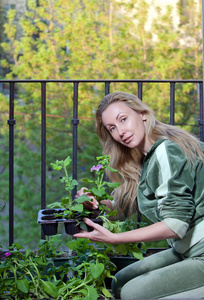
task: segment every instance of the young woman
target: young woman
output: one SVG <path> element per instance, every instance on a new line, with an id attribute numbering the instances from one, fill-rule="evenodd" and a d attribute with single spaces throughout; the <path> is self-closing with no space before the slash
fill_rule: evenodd
<path id="1" fill-rule="evenodd" d="M 86 219 L 85 222 L 93 227 L 93 231 L 88 233 L 83 231 L 73 236 L 88 238 L 93 241 L 107 242 L 112 244 L 154 241 L 167 239 L 171 248 L 148 257 L 125 268 L 116 274 L 116 279 L 112 284 L 112 289 L 116 298 L 126 299 L 193 298 L 203 298 L 204 292 L 204 186 L 203 182 L 204 174 L 204 144 L 198 141 L 194 136 L 183 130 L 157 121 L 151 109 L 135 96 L 124 92 L 115 92 L 104 97 L 101 102 L 96 113 L 96 123 L 98 135 L 103 147 L 104 154 L 109 155 L 111 160 L 111 166 L 119 171 L 119 176 L 114 173 L 108 174 L 111 181 L 121 181 L 121 185 L 114 193 L 114 201 L 104 200 L 104 202 L 109 208 L 118 210 L 118 219 L 123 215 L 128 217 L 138 210 L 154 223 L 148 226 L 127 232 L 116 234 L 110 232 L 101 226 Z M 97 208 L 97 202 L 94 198 L 88 205 Z M 81 189 L 75 197 L 79 196 L 86 191 Z"/>

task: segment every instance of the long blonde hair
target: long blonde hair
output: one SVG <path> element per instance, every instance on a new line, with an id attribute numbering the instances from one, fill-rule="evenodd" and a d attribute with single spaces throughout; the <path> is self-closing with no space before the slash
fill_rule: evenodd
<path id="1" fill-rule="evenodd" d="M 200 146 L 199 142 L 196 137 L 186 131 L 174 126 L 168 125 L 157 121 L 155 115 L 151 109 L 136 96 L 125 92 L 117 91 L 104 97 L 98 107 L 96 114 L 96 128 L 99 139 L 103 148 L 103 153 L 110 156 L 111 164 L 112 167 L 118 170 L 118 173 L 107 173 L 110 180 L 114 182 L 121 182 L 121 186 L 114 191 L 114 197 L 119 216 L 123 213 L 128 216 L 137 211 L 137 203 L 136 199 L 142 163 L 144 156 L 137 148 L 129 148 L 115 141 L 103 124 L 102 119 L 102 114 L 111 103 L 118 101 L 124 102 L 130 108 L 139 113 L 145 113 L 147 119 L 146 124 L 146 135 L 150 140 L 154 142 L 159 139 L 169 139 L 177 143 L 183 150 L 190 164 L 193 165 L 193 162 L 198 158 L 204 162 L 204 155 Z"/>

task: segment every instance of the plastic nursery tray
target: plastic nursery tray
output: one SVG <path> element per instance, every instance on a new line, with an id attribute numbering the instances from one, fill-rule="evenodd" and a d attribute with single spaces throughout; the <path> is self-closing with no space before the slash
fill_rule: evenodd
<path id="1" fill-rule="evenodd" d="M 43 209 L 38 212 L 37 224 L 38 223 L 40 223 L 42 225 L 42 229 L 45 235 L 53 235 L 57 234 L 58 228 L 58 222 L 65 222 L 66 220 L 59 217 L 56 217 L 55 214 L 58 214 L 64 211 L 63 209 Z"/>
<path id="2" fill-rule="evenodd" d="M 63 209 L 43 209 L 38 212 L 38 216 L 37 223 L 39 223 L 42 225 L 42 229 L 45 235 L 53 235 L 57 234 L 58 228 L 58 224 L 59 222 L 64 223 L 66 233 L 72 235 L 76 233 L 80 232 L 80 225 L 78 221 L 81 218 L 76 215 L 75 219 L 65 219 L 59 216 L 59 217 L 54 214 L 58 214 L 61 213 L 65 210 Z M 97 215 L 98 217 L 98 212 L 95 212 L 89 216 L 92 221 L 101 225 L 103 224 L 103 222 L 100 218 L 96 219 Z M 92 231 L 94 229 L 90 226 L 86 226 L 88 231 Z M 83 217 L 81 220 L 82 221 Z"/>
<path id="3" fill-rule="evenodd" d="M 67 219 L 63 219 L 59 217 L 56 217 L 55 214 L 63 213 L 64 209 L 43 209 L 38 212 L 38 218 L 37 223 L 45 224 L 52 223 L 56 223 L 61 221 L 65 221 Z"/>

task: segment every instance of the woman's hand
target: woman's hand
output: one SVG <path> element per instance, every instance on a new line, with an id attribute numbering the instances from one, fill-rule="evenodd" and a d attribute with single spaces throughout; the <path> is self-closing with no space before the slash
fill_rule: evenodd
<path id="1" fill-rule="evenodd" d="M 100 225 L 93 222 L 89 219 L 85 217 L 84 221 L 86 224 L 94 228 L 94 230 L 90 232 L 87 232 L 83 230 L 80 233 L 73 235 L 73 237 L 86 238 L 90 239 L 91 241 L 95 241 L 112 244 L 131 243 L 135 243 L 151 241 L 157 241 L 165 239 L 176 238 L 180 237 L 168 227 L 165 223 L 161 221 L 151 225 L 137 229 L 125 232 L 117 233 L 113 233 L 109 231 Z"/>
<path id="2" fill-rule="evenodd" d="M 87 196 L 92 200 L 90 201 L 85 201 L 83 202 L 84 208 L 92 210 L 94 209 L 98 209 L 98 202 L 93 195 L 90 194 L 92 193 L 86 192 L 87 188 L 83 187 L 78 191 L 77 192 L 76 196 L 75 194 L 75 199 L 76 199 L 83 195 L 83 194 Z"/>
<path id="3" fill-rule="evenodd" d="M 116 234 L 112 233 L 108 230 L 98 224 L 91 221 L 90 219 L 86 218 L 84 220 L 85 224 L 86 224 L 94 228 L 94 230 L 90 232 L 89 232 L 82 230 L 80 231 L 82 232 L 73 235 L 73 237 L 78 238 L 87 238 L 91 240 L 91 241 L 107 243 L 111 244 L 115 244 L 117 243 L 115 237 L 116 239 Z"/>

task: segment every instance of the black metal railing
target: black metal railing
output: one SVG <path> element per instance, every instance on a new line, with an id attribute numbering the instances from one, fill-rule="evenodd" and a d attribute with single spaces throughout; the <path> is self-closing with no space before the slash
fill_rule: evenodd
<path id="1" fill-rule="evenodd" d="M 29 83 L 33 82 L 41 84 L 41 209 L 46 208 L 46 84 L 52 82 L 52 83 L 56 82 L 73 84 L 73 116 L 72 120 L 73 130 L 73 156 L 72 160 L 73 166 L 73 178 L 77 180 L 77 127 L 79 123 L 78 112 L 79 84 L 82 83 L 104 83 L 104 94 L 108 94 L 110 91 L 110 87 L 111 83 L 133 83 L 137 84 L 138 96 L 142 101 L 143 95 L 143 83 L 166 83 L 170 85 L 170 124 L 175 126 L 175 85 L 178 83 L 193 83 L 198 84 L 199 95 L 200 115 L 198 123 L 200 130 L 200 140 L 204 142 L 204 112 L 203 89 L 203 80 L 134 80 L 0 80 L 0 83 L 9 84 L 9 117 L 8 121 L 9 129 L 9 246 L 13 244 L 14 238 L 14 128 L 15 124 L 14 111 L 15 110 L 14 105 L 15 96 L 14 92 L 15 88 L 18 83 Z M 74 193 L 76 193 L 75 189 Z"/>

